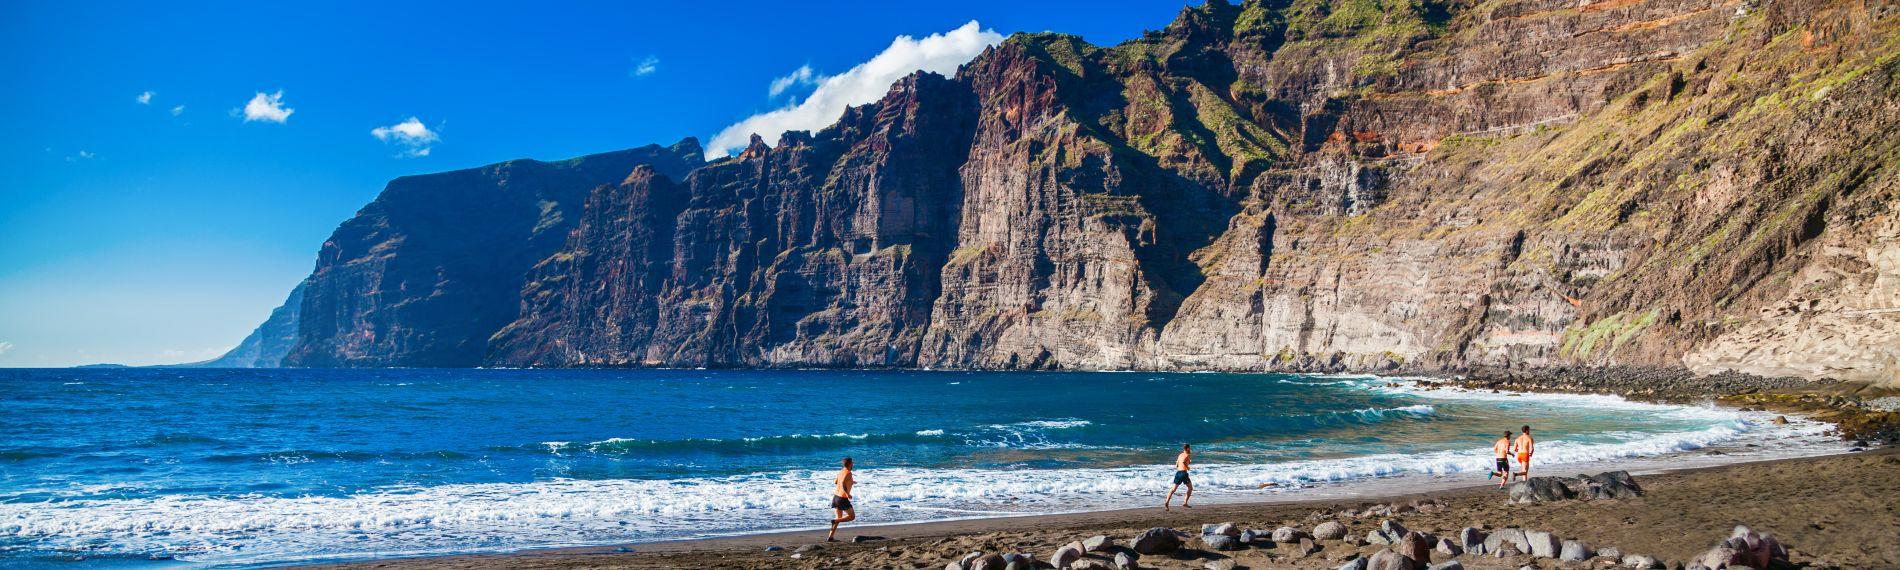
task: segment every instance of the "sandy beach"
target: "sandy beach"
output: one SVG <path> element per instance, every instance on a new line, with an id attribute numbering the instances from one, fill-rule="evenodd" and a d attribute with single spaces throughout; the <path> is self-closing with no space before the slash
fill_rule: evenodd
<path id="1" fill-rule="evenodd" d="M 1637 476 L 1645 495 L 1634 499 L 1508 504 L 1503 491 L 1484 485 L 1350 501 L 1330 500 L 1205 506 L 1187 510 L 1135 509 L 1086 513 L 845 528 L 840 535 L 883 537 L 860 543 L 822 544 L 823 531 L 790 532 L 624 546 L 533 551 L 512 554 L 398 559 L 328 566 L 334 568 L 434 569 L 465 568 L 941 568 L 970 552 L 1021 552 L 1043 561 L 1066 543 L 1104 534 L 1122 543 L 1147 528 L 1168 527 L 1193 536 L 1206 523 L 1234 522 L 1239 527 L 1268 531 L 1284 525 L 1310 531 L 1320 522 L 1337 521 L 1347 526 L 1348 536 L 1363 536 L 1389 518 L 1411 529 L 1452 537 L 1463 527 L 1539 529 L 1600 548 L 1613 546 L 1625 553 L 1649 555 L 1675 568 L 1728 537 L 1738 523 L 1775 536 L 1789 546 L 1791 563 L 1810 567 L 1873 568 L 1900 566 L 1900 543 L 1891 540 L 1900 516 L 1900 454 L 1890 448 L 1839 455 L 1735 464 Z M 1143 568 L 1197 568 L 1229 557 L 1241 567 L 1337 568 L 1354 556 L 1367 557 L 1384 547 L 1333 540 L 1318 540 L 1319 551 L 1301 557 L 1292 544 L 1216 553 L 1192 537 L 1178 554 L 1141 556 Z M 1438 554 L 1432 561 L 1456 560 L 1470 568 L 1561 567 L 1555 560 L 1521 556 L 1499 558 L 1468 553 L 1454 558 Z M 1383 503 L 1407 511 L 1387 516 L 1345 516 Z"/>

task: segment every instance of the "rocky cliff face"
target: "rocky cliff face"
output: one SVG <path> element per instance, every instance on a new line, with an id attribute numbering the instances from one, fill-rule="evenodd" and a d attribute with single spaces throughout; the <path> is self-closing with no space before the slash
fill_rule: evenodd
<path id="1" fill-rule="evenodd" d="M 702 150 L 690 139 L 672 147 L 652 146 L 555 162 L 519 160 L 473 169 L 395 179 L 378 198 L 340 226 L 320 250 L 315 271 L 305 283 L 296 344 L 282 362 L 288 366 L 472 366 L 483 362 L 491 335 L 518 317 L 525 273 L 561 247 L 591 189 L 622 180 L 638 165 L 678 176 L 698 166 Z"/>
<path id="2" fill-rule="evenodd" d="M 1900 265 L 1895 234 L 1900 127 L 1900 10 L 1888 3 L 1841 0 L 1723 0 L 1487 1 L 1281 0 L 1190 7 L 1168 28 L 1107 49 L 1057 34 L 1016 35 L 948 77 L 916 75 L 817 134 L 795 133 L 703 167 L 657 149 L 584 168 L 534 167 L 565 182 L 512 189 L 501 167 L 399 181 L 327 244 L 303 306 L 299 343 L 285 362 L 296 365 L 865 366 L 1269 370 L 1440 370 L 1479 366 L 1640 365 L 1900 381 Z"/>
<path id="3" fill-rule="evenodd" d="M 272 311 L 266 321 L 240 342 L 238 346 L 216 359 L 181 366 L 208 368 L 277 368 L 282 366 L 285 357 L 295 345 L 298 339 L 299 319 L 305 284 L 299 283 L 288 296 L 283 304 Z"/>

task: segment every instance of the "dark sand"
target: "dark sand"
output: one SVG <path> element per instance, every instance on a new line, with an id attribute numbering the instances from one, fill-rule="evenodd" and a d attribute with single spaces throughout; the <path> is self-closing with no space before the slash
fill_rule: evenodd
<path id="1" fill-rule="evenodd" d="M 1900 452 L 1889 448 L 1855 454 L 1738 464 L 1637 477 L 1647 495 L 1630 500 L 1508 505 L 1494 485 L 1351 501 L 1313 501 L 1211 506 L 1165 512 L 1158 508 L 1072 514 L 879 526 L 847 526 L 839 536 L 876 535 L 887 539 L 858 544 L 836 543 L 792 559 L 794 548 L 823 541 L 823 532 L 778 533 L 714 539 L 608 547 L 532 551 L 515 554 L 456 556 L 373 561 L 336 566 L 351 568 L 445 569 L 478 568 L 939 568 L 971 551 L 1023 552 L 1045 561 L 1061 545 L 1101 533 L 1122 540 L 1148 527 L 1165 526 L 1196 534 L 1202 523 L 1230 522 L 1267 531 L 1286 524 L 1309 531 L 1322 520 L 1341 520 L 1355 536 L 1377 527 L 1382 518 L 1318 518 L 1315 513 L 1359 509 L 1378 503 L 1406 503 L 1423 498 L 1435 499 L 1443 506 L 1389 517 L 1412 529 L 1452 536 L 1464 526 L 1520 527 L 1554 532 L 1559 538 L 1583 540 L 1594 547 L 1614 546 L 1629 554 L 1645 554 L 1664 561 L 1687 561 L 1726 537 L 1738 523 L 1775 535 L 1791 548 L 1793 563 L 1812 567 L 1900 568 Z M 1177 557 L 1149 556 L 1140 559 L 1143 568 L 1199 568 L 1210 560 L 1232 556 L 1242 567 L 1335 568 L 1351 553 L 1369 554 L 1381 548 L 1321 540 L 1322 551 L 1299 558 L 1286 546 L 1220 553 L 1189 550 Z M 1456 558 L 1470 568 L 1560 567 L 1552 560 L 1504 559 L 1466 555 Z M 782 552 L 766 553 L 766 546 L 782 546 Z"/>

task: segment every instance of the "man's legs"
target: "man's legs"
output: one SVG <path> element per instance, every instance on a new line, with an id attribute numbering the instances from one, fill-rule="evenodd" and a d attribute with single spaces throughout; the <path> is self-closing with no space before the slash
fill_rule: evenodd
<path id="1" fill-rule="evenodd" d="M 833 540 L 839 524 L 855 520 L 855 508 L 851 509 L 834 509 L 834 518 L 831 522 L 830 529 L 830 533 L 828 534 L 827 541 Z"/>
<path id="2" fill-rule="evenodd" d="M 1180 486 L 1180 483 L 1174 483 L 1171 487 L 1164 502 L 1164 510 L 1171 510 L 1171 501 L 1173 496 Z"/>
<path id="3" fill-rule="evenodd" d="M 834 508 L 834 518 L 830 523 L 830 531 L 827 537 L 827 542 L 834 541 L 837 528 L 840 523 L 849 522 L 855 519 L 855 514 L 854 509 L 838 509 Z"/>
<path id="4" fill-rule="evenodd" d="M 1185 483 L 1186 489 L 1186 495 L 1185 493 L 1182 507 L 1186 508 L 1191 508 L 1189 504 L 1190 503 L 1194 487 L 1190 480 L 1190 482 Z"/>

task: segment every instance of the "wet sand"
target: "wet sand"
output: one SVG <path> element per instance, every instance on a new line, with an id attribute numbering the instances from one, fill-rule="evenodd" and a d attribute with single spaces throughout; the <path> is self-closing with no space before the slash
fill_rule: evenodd
<path id="1" fill-rule="evenodd" d="M 1169 527 L 1195 535 L 1203 523 L 1229 522 L 1266 531 L 1288 524 L 1309 531 L 1320 522 L 1334 519 L 1347 525 L 1349 534 L 1362 536 L 1388 517 L 1412 529 L 1452 536 L 1464 526 L 1545 530 L 1598 547 L 1614 546 L 1629 554 L 1645 554 L 1663 561 L 1687 561 L 1722 540 L 1738 523 L 1773 534 L 1790 547 L 1793 563 L 1813 567 L 1900 568 L 1900 453 L 1892 447 L 1850 454 L 1733 464 L 1636 476 L 1646 495 L 1635 499 L 1510 505 L 1494 484 L 1369 497 L 1200 506 L 1186 510 L 1141 509 L 877 526 L 845 526 L 840 538 L 862 535 L 884 537 L 870 542 L 822 544 L 823 531 L 784 532 L 712 539 L 478 555 L 382 560 L 329 566 L 339 568 L 443 569 L 504 568 L 940 568 L 971 551 L 1026 553 L 1044 561 L 1061 545 L 1099 534 L 1122 540 L 1150 527 Z M 1382 548 L 1326 540 L 1319 551 L 1303 558 L 1287 545 L 1223 553 L 1199 550 L 1199 541 L 1191 540 L 1182 555 L 1141 557 L 1142 568 L 1200 568 L 1209 561 L 1231 557 L 1242 567 L 1336 568 L 1354 553 L 1364 557 Z M 1559 567 L 1554 560 L 1523 557 L 1504 559 L 1468 554 L 1455 558 L 1470 568 Z M 1436 501 L 1437 506 L 1387 517 L 1344 517 L 1334 513 L 1381 504 L 1409 504 L 1421 500 Z M 793 558 L 796 548 L 820 545 Z M 1539 475 L 1575 475 L 1572 469 Z"/>

